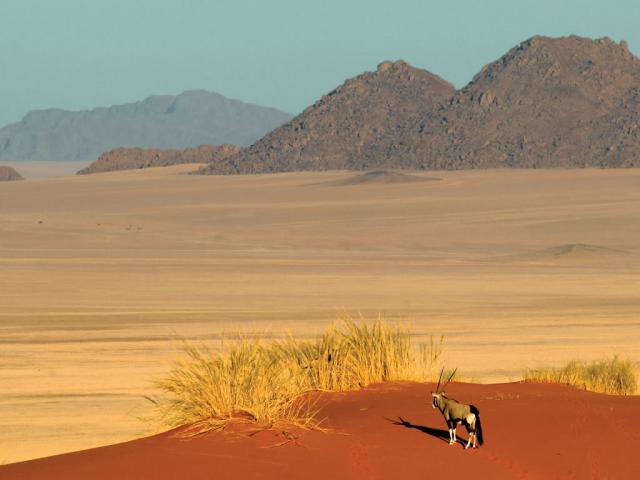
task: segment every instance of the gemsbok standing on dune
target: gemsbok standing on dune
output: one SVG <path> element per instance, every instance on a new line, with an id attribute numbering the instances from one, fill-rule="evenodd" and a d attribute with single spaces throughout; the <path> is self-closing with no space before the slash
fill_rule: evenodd
<path id="1" fill-rule="evenodd" d="M 442 388 L 440 386 L 444 369 L 444 367 L 441 371 L 437 386 L 436 391 L 431 393 L 433 399 L 432 404 L 432 408 L 440 410 L 444 417 L 449 429 L 450 445 L 457 443 L 456 429 L 459 424 L 464 424 L 469 434 L 468 442 L 465 447 L 466 450 L 471 446 L 477 449 L 477 443 L 481 445 L 484 443 L 479 411 L 475 406 L 463 404 L 453 399 L 447 397 L 444 390 L 455 374 L 458 369 L 454 370 Z"/>

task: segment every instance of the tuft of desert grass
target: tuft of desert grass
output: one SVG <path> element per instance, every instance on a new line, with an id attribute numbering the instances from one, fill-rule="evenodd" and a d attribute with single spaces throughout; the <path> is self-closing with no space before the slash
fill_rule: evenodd
<path id="1" fill-rule="evenodd" d="M 313 391 L 344 391 L 357 389 L 373 383 L 398 380 L 432 380 L 437 374 L 443 351 L 443 337 L 438 341 L 432 339 L 428 344 L 412 345 L 410 330 L 401 326 L 391 325 L 379 318 L 376 322 L 356 321 L 348 316 L 330 326 L 320 337 L 309 339 L 288 338 L 268 341 L 241 338 L 223 343 L 219 349 L 214 351 L 205 346 L 184 345 L 185 358 L 177 361 L 168 376 L 155 383 L 164 394 L 156 403 L 157 411 L 163 424 L 172 427 L 188 425 L 187 433 L 194 434 L 224 428 L 229 422 L 246 421 L 261 427 L 292 425 L 308 428 L 320 428 L 321 423 L 313 396 L 306 394 Z"/>
<path id="2" fill-rule="evenodd" d="M 558 383 L 574 386 L 585 390 L 603 393 L 621 395 L 634 395 L 637 389 L 637 381 L 633 365 L 630 360 L 622 360 L 615 356 L 610 359 L 605 359 L 589 363 L 578 361 L 573 361 L 560 368 L 529 369 L 524 372 L 524 377 L 526 381 Z"/>
<path id="3" fill-rule="evenodd" d="M 173 427 L 188 425 L 188 434 L 196 434 L 223 428 L 231 421 L 244 421 L 267 427 L 277 426 L 283 423 L 311 428 L 316 427 L 314 404 L 308 399 L 302 398 L 294 372 L 288 365 L 278 360 L 269 345 L 246 339 L 239 339 L 217 351 L 213 351 L 205 346 L 184 345 L 186 357 L 175 364 L 173 369 L 167 377 L 156 382 L 156 386 L 168 395 L 157 402 L 158 412 L 164 424 Z"/>

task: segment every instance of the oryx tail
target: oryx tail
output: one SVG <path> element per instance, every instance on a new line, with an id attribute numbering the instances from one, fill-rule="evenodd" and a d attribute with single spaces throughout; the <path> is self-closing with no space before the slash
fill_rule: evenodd
<path id="1" fill-rule="evenodd" d="M 475 416 L 475 431 L 479 445 L 483 445 L 484 441 L 483 434 L 480 417 L 480 413 L 478 409 L 474 405 L 470 405 L 470 409 L 471 411 Z"/>

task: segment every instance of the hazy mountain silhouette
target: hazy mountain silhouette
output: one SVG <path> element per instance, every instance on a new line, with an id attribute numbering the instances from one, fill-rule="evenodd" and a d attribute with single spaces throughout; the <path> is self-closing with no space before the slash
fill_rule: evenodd
<path id="1" fill-rule="evenodd" d="M 188 91 L 176 96 L 151 96 L 140 102 L 76 112 L 55 109 L 32 111 L 19 122 L 0 129 L 0 159 L 13 160 L 96 160 L 100 154 L 117 147 L 131 147 L 173 149 L 183 149 L 204 144 L 221 145 L 226 143 L 242 146 L 251 144 L 267 133 L 290 119 L 290 115 L 281 111 L 225 98 L 219 94 L 203 91 Z"/>

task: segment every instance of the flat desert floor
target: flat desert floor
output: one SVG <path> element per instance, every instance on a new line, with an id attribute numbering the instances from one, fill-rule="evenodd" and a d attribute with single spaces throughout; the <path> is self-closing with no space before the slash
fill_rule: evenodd
<path id="1" fill-rule="evenodd" d="M 361 176 L 357 173 L 335 172 L 222 177 L 186 175 L 194 166 L 33 180 L 0 185 L 0 464 L 126 440 L 150 433 L 150 426 L 140 419 L 150 413 L 144 395 L 155 393 L 151 381 L 165 373 L 179 353 L 181 338 L 215 341 L 225 334 L 311 335 L 344 313 L 404 321 L 412 326 L 417 341 L 444 334 L 447 365 L 456 366 L 467 379 L 486 382 L 516 380 L 525 367 L 559 365 L 571 359 L 591 360 L 618 354 L 640 363 L 640 170 L 510 170 L 413 173 L 427 181 L 404 182 L 402 175 Z"/>
<path id="2" fill-rule="evenodd" d="M 26 179 L 41 179 L 73 175 L 79 170 L 87 166 L 93 162 L 87 161 L 24 161 L 16 162 L 0 160 L 0 165 L 5 165 L 13 167 L 17 171 Z"/>

